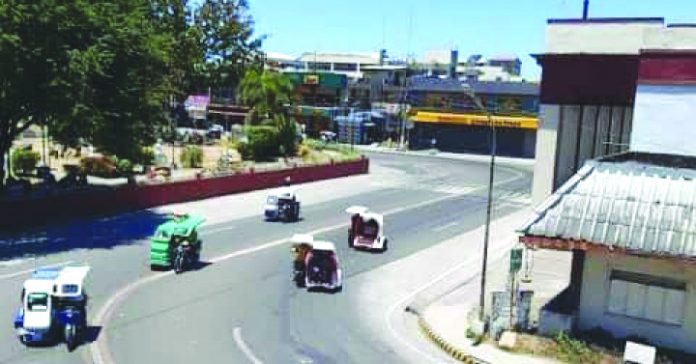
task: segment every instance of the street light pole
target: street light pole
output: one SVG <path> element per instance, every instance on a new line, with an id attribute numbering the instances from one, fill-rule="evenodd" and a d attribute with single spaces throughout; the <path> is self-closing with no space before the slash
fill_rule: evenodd
<path id="1" fill-rule="evenodd" d="M 488 191 L 486 215 L 483 252 L 480 295 L 480 307 L 479 318 L 482 322 L 484 318 L 485 298 L 486 277 L 487 269 L 487 261 L 490 232 L 490 227 L 493 199 L 493 192 L 495 168 L 496 144 L 496 132 L 490 113 L 487 113 L 488 122 L 490 126 L 490 163 Z"/>
<path id="2" fill-rule="evenodd" d="M 486 114 L 490 132 L 489 136 L 490 156 L 490 162 L 488 190 L 486 214 L 482 263 L 480 290 L 479 305 L 479 320 L 483 323 L 485 315 L 485 294 L 487 267 L 488 250 L 490 235 L 490 226 L 493 201 L 493 192 L 495 172 L 495 161 L 497 145 L 496 136 L 496 131 L 491 114 L 477 98 L 472 90 L 471 95 L 477 107 Z"/>

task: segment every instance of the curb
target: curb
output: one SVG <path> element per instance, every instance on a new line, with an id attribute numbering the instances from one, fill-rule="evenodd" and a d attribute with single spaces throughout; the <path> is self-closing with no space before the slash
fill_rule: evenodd
<path id="1" fill-rule="evenodd" d="M 355 148 L 363 152 L 369 152 L 387 154 L 402 155 L 418 157 L 424 157 L 446 159 L 472 162 L 474 163 L 479 162 L 483 163 L 488 161 L 490 157 L 486 155 L 470 154 L 461 154 L 457 156 L 452 156 L 437 154 L 421 153 L 410 151 L 403 151 L 383 149 L 363 148 Z M 535 163 L 535 159 L 519 158 L 499 156 L 496 156 L 496 164 L 498 164 L 515 167 L 516 166 L 520 167 L 529 166 L 533 166 Z"/>
<path id="2" fill-rule="evenodd" d="M 425 336 L 450 356 L 458 361 L 468 364 L 489 364 L 489 363 L 474 356 L 452 345 L 432 330 L 426 321 L 419 314 L 418 321 L 418 325 Z"/>

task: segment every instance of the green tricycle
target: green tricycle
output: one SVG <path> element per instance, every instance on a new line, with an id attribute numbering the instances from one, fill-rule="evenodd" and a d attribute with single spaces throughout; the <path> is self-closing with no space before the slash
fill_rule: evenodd
<path id="1" fill-rule="evenodd" d="M 188 268 L 199 262 L 202 243 L 198 238 L 197 228 L 206 220 L 203 217 L 186 214 L 173 214 L 168 221 L 159 225 L 150 241 L 150 265 L 152 270 L 156 270 L 164 268 L 173 268 L 175 273 L 179 274 Z"/>

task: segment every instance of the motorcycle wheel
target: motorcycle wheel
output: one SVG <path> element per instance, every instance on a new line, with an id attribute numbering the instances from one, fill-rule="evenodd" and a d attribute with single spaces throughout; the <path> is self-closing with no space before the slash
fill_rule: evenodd
<path id="1" fill-rule="evenodd" d="M 183 271 L 184 259 L 183 255 L 177 255 L 175 259 L 174 266 L 174 271 L 176 274 L 180 274 Z"/>
<path id="2" fill-rule="evenodd" d="M 76 346 L 77 342 L 77 330 L 74 324 L 66 324 L 64 328 L 64 339 L 66 343 L 67 348 L 70 352 L 74 350 Z"/>

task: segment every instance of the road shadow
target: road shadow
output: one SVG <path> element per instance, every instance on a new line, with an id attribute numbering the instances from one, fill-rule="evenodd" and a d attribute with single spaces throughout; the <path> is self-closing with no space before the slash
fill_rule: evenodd
<path id="1" fill-rule="evenodd" d="M 93 326 L 89 325 L 85 330 L 83 334 L 83 344 L 87 344 L 96 342 L 101 332 L 102 328 L 101 326 Z"/>
<path id="2" fill-rule="evenodd" d="M 16 232 L 0 233 L 0 262 L 18 258 L 37 257 L 80 249 L 110 249 L 119 246 L 136 244 L 140 241 L 152 235 L 157 226 L 168 219 L 168 215 L 147 210 L 99 218 L 73 220 L 67 223 L 32 228 L 22 232 Z"/>
<path id="3" fill-rule="evenodd" d="M 333 295 L 339 293 L 343 292 L 343 287 L 342 287 L 331 289 L 323 287 L 311 287 L 306 289 L 309 292 L 316 293 L 320 293 Z"/>

